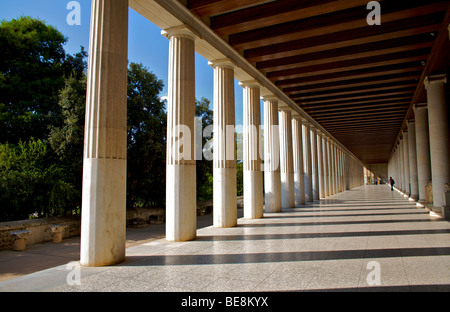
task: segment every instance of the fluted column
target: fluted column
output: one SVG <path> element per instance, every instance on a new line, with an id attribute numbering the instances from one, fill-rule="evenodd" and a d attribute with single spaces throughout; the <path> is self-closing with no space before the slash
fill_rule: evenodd
<path id="1" fill-rule="evenodd" d="M 401 158 L 402 160 L 402 155 L 401 140 L 399 140 L 397 144 L 397 172 L 398 176 L 396 180 L 397 180 L 397 189 L 400 191 L 402 191 L 402 163 Z"/>
<path id="2" fill-rule="evenodd" d="M 344 159 L 344 152 L 341 148 L 340 152 L 340 156 L 341 178 L 341 192 L 344 192 L 345 190 L 345 180 Z"/>
<path id="3" fill-rule="evenodd" d="M 450 133 L 448 119 L 448 106 L 446 102 L 446 97 L 445 84 L 447 81 L 446 75 L 436 75 L 434 76 L 429 76 L 425 78 L 425 85 L 427 92 L 428 107 L 429 131 L 432 182 L 433 196 L 433 208 L 437 211 L 441 211 L 445 205 L 445 184 L 450 182 Z"/>
<path id="4" fill-rule="evenodd" d="M 117 264 L 125 259 L 126 227 L 126 181 L 127 149 L 127 88 L 128 0 L 114 1 L 92 0 L 90 43 L 87 89 L 83 170 L 82 207 L 83 206 L 81 235 L 80 264 L 88 266 L 103 266 Z"/>
<path id="5" fill-rule="evenodd" d="M 342 192 L 342 170 L 341 155 L 341 151 L 339 146 L 336 147 L 337 159 L 337 182 L 338 192 Z"/>
<path id="6" fill-rule="evenodd" d="M 414 200 L 418 200 L 418 176 L 417 165 L 416 142 L 416 138 L 415 121 L 410 119 L 407 123 L 409 132 L 408 143 L 409 166 L 410 172 L 410 198 Z"/>
<path id="7" fill-rule="evenodd" d="M 292 117 L 292 133 L 293 155 L 294 181 L 295 201 L 295 205 L 304 205 L 305 203 L 304 171 L 303 152 L 303 120 L 300 116 Z"/>
<path id="8" fill-rule="evenodd" d="M 341 193 L 342 191 L 342 164 L 341 153 L 341 149 L 338 145 L 338 147 L 336 147 L 337 157 L 337 165 L 338 171 L 337 169 L 338 175 L 338 192 Z"/>
<path id="9" fill-rule="evenodd" d="M 410 181 L 409 156 L 409 133 L 406 129 L 403 133 L 403 150 L 404 174 L 405 178 L 404 179 L 405 183 L 404 188 L 404 192 L 408 197 L 410 194 Z"/>
<path id="10" fill-rule="evenodd" d="M 328 176 L 329 184 L 329 194 L 330 196 L 335 194 L 334 190 L 333 175 L 334 166 L 333 165 L 333 158 L 332 147 L 332 143 L 331 139 L 328 138 L 327 141 L 328 158 L 329 170 L 329 178 Z"/>
<path id="11" fill-rule="evenodd" d="M 426 104 L 415 104 L 414 109 L 416 125 L 415 129 L 416 135 L 416 147 L 417 163 L 418 185 L 418 191 L 419 195 L 418 204 L 424 205 L 426 201 L 425 188 L 426 184 L 431 181 L 430 149 L 429 141 L 428 118 L 428 112 Z"/>
<path id="12" fill-rule="evenodd" d="M 337 194 L 336 177 L 336 163 L 335 146 L 333 142 L 331 141 L 330 140 L 330 145 L 331 163 L 331 169 L 332 167 L 331 174 L 331 179 L 332 195 Z"/>
<path id="13" fill-rule="evenodd" d="M 349 180 L 349 173 L 348 158 L 348 154 L 344 152 L 343 154 L 344 166 L 344 189 L 345 191 L 350 189 Z"/>
<path id="14" fill-rule="evenodd" d="M 195 104 L 195 35 L 185 27 L 175 27 L 162 32 L 162 34 L 169 38 L 169 69 L 167 115 L 167 147 L 166 170 L 166 239 L 170 241 L 183 241 L 195 239 L 196 235 L 196 165 L 194 157 L 194 134 Z"/>
<path id="15" fill-rule="evenodd" d="M 234 66 L 228 59 L 208 62 L 214 69 L 214 131 L 213 148 L 214 154 L 213 183 L 213 222 L 215 227 L 234 227 L 237 223 L 237 190 L 235 146 L 235 110 L 234 87 Z"/>
<path id="16" fill-rule="evenodd" d="M 280 149 L 280 165 L 281 187 L 282 204 L 282 208 L 293 208 L 295 205 L 294 176 L 293 163 L 292 138 L 292 131 L 291 110 L 288 108 L 279 109 Z"/>
<path id="17" fill-rule="evenodd" d="M 396 144 L 396 173 L 397 175 L 395 179 L 396 183 L 397 190 L 401 190 L 401 174 L 400 151 L 400 142 L 399 140 Z"/>
<path id="18" fill-rule="evenodd" d="M 310 129 L 311 125 L 310 123 L 305 121 L 304 124 L 304 147 L 303 145 L 304 153 L 305 175 L 305 202 L 313 202 L 313 188 L 312 171 L 312 167 L 311 144 L 311 133 Z"/>
<path id="19" fill-rule="evenodd" d="M 254 219 L 263 217 L 263 187 L 262 162 L 259 153 L 259 148 L 260 142 L 259 138 L 260 116 L 260 88 L 256 81 L 240 82 L 240 84 L 243 88 L 243 150 L 243 165 L 244 211 L 244 217 Z"/>
<path id="20" fill-rule="evenodd" d="M 337 145 L 335 144 L 333 144 L 334 163 L 334 173 L 335 173 L 334 177 L 335 193 L 339 193 L 338 177 L 339 171 L 338 164 L 338 160 Z"/>
<path id="21" fill-rule="evenodd" d="M 329 173 L 330 175 L 329 162 L 328 143 L 328 138 L 324 136 L 323 139 L 323 149 L 324 169 L 324 185 L 325 195 L 326 197 L 330 196 L 330 190 Z"/>
<path id="22" fill-rule="evenodd" d="M 406 190 L 405 185 L 405 174 L 404 155 L 404 138 L 401 138 L 400 141 L 399 153 L 400 157 L 399 161 L 400 163 L 400 169 L 401 181 L 400 188 L 401 192 L 405 193 Z"/>
<path id="23" fill-rule="evenodd" d="M 278 113 L 278 100 L 274 97 L 263 97 L 264 105 L 264 182 L 265 194 L 264 198 L 265 202 L 265 212 L 281 212 L 281 188 L 280 165 L 280 155 Z"/>
<path id="24" fill-rule="evenodd" d="M 317 146 L 318 162 L 319 182 L 319 199 L 321 198 L 325 198 L 325 174 L 324 170 L 325 170 L 324 162 L 323 145 L 323 139 L 322 134 L 318 129 L 317 134 L 317 141 L 318 139 Z"/>
<path id="25" fill-rule="evenodd" d="M 314 126 L 311 126 L 311 153 L 313 176 L 312 174 L 313 190 L 313 200 L 319 200 L 320 198 L 319 187 L 320 182 L 319 180 L 318 151 L 317 130 Z"/>

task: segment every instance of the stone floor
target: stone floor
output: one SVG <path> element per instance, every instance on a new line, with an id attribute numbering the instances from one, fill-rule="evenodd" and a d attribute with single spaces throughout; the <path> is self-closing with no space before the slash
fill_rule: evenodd
<path id="1" fill-rule="evenodd" d="M 208 226 L 198 229 L 198 237 L 195 241 L 174 243 L 161 239 L 155 239 L 128 247 L 126 261 L 116 266 L 92 268 L 63 265 L 5 281 L 0 283 L 0 291 L 25 291 L 76 292 L 92 291 L 177 292 L 210 292 L 323 291 L 450 291 L 450 222 L 429 214 L 424 208 L 418 208 L 396 191 L 392 192 L 386 184 L 360 187 L 305 206 L 301 206 L 278 213 L 266 213 L 262 219 L 253 220 L 240 218 L 237 227 L 224 229 Z M 69 285 L 75 278 L 80 271 L 80 285 Z"/>

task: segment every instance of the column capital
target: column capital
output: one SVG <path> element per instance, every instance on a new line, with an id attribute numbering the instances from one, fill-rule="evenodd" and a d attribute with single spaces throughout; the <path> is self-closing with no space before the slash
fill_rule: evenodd
<path id="1" fill-rule="evenodd" d="M 278 107 L 278 111 L 281 112 L 283 112 L 292 113 L 292 109 L 288 107 Z"/>
<path id="2" fill-rule="evenodd" d="M 264 95 L 260 97 L 261 100 L 266 101 L 274 101 L 278 102 L 279 100 L 277 96 L 271 94 L 269 95 Z"/>
<path id="3" fill-rule="evenodd" d="M 427 109 L 425 108 L 427 108 L 427 103 L 417 103 L 413 104 L 413 110 L 416 111 L 416 109 L 423 108 Z"/>
<path id="4" fill-rule="evenodd" d="M 415 123 L 415 119 L 409 119 L 408 121 L 407 119 L 407 123 L 408 125 L 412 123 Z"/>
<path id="5" fill-rule="evenodd" d="M 231 69 L 234 70 L 236 66 L 232 62 L 231 60 L 227 58 L 223 58 L 223 59 L 212 60 L 208 62 L 208 65 L 214 68 L 219 67 L 226 67 Z"/>
<path id="6" fill-rule="evenodd" d="M 239 84 L 242 88 L 248 87 L 252 87 L 254 88 L 258 87 L 259 89 L 260 85 L 259 82 L 256 80 L 248 80 L 244 81 L 240 81 Z"/>
<path id="7" fill-rule="evenodd" d="M 424 82 L 425 88 L 428 89 L 429 85 L 435 83 L 447 83 L 447 79 L 446 74 L 440 74 L 438 75 L 432 75 L 425 77 Z"/>
<path id="8" fill-rule="evenodd" d="M 161 30 L 161 35 L 162 35 L 168 39 L 173 36 L 185 36 L 190 38 L 194 40 L 198 38 L 200 38 L 199 34 L 197 33 L 186 25 L 183 24 L 183 25 L 172 27 L 165 29 Z"/>

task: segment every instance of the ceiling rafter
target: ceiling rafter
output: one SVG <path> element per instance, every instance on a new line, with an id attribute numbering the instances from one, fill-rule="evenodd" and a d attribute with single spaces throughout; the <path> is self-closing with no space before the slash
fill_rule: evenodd
<path id="1" fill-rule="evenodd" d="M 367 25 L 367 0 L 348 0 L 344 1 L 328 0 L 266 0 L 187 0 L 187 7 L 205 21 L 210 28 L 241 55 L 311 117 L 362 161 L 367 163 L 386 162 L 407 114 L 411 114 L 411 102 L 423 99 L 424 90 L 421 84 L 425 73 L 440 67 L 448 71 L 450 66 L 449 44 L 445 42 L 442 55 L 436 47 L 436 39 L 443 36 L 442 29 L 447 30 L 450 0 L 381 0 L 382 24 L 374 26 Z"/>

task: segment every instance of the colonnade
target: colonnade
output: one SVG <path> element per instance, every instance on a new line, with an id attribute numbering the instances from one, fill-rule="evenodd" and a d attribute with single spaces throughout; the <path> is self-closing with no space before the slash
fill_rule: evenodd
<path id="1" fill-rule="evenodd" d="M 123 261 L 125 257 L 126 207 L 126 100 L 128 17 L 128 0 L 112 1 L 93 0 L 89 69 L 83 180 L 83 204 L 81 239 L 81 264 L 89 266 L 111 265 Z M 307 119 L 273 95 L 260 95 L 261 88 L 256 80 L 240 81 L 244 91 L 244 218 L 261 218 L 264 212 L 277 212 L 324 198 L 363 184 L 363 165 L 330 136 L 316 127 L 313 120 Z M 194 127 L 195 109 L 195 50 L 197 34 L 183 25 L 166 29 L 161 32 L 169 41 L 169 65 L 167 119 L 166 201 L 166 239 L 170 241 L 186 241 L 196 238 L 196 172 Z M 234 82 L 236 67 L 230 59 L 211 59 L 209 63 L 214 71 L 214 97 L 213 220 L 215 227 L 231 227 L 237 224 L 235 124 Z M 260 99 L 264 101 L 264 165 L 259 154 Z"/>
<path id="2" fill-rule="evenodd" d="M 418 103 L 413 106 L 414 118 L 407 121 L 406 126 L 402 131 L 397 142 L 392 156 L 388 164 L 389 175 L 393 177 L 397 189 L 413 200 L 417 200 L 419 206 L 424 206 L 426 202 L 426 186 L 430 181 L 432 185 L 432 210 L 441 213 L 445 213 L 447 204 L 445 197 L 445 184 L 450 183 L 450 132 L 448 120 L 448 105 L 446 101 L 445 85 L 448 81 L 445 74 L 427 76 L 424 80 L 427 97 L 427 103 Z"/>

